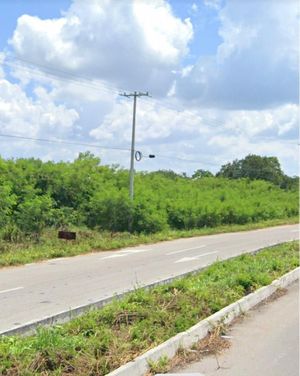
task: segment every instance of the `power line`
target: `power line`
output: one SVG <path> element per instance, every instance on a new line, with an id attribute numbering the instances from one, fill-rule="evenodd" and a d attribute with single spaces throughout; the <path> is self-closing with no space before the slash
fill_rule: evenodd
<path id="1" fill-rule="evenodd" d="M 26 66 L 17 64 L 10 60 L 1 62 L 2 64 L 14 67 L 39 76 L 44 78 L 43 73 L 36 71 L 34 67 L 44 70 L 44 74 L 49 75 L 57 79 L 65 81 L 69 81 L 73 83 L 78 85 L 96 90 L 100 88 L 110 93 L 116 94 L 123 90 L 115 86 L 110 85 L 106 82 L 105 84 L 101 82 L 94 82 L 86 76 L 80 76 L 69 72 L 44 65 L 22 58 L 14 56 L 10 56 L 10 58 L 15 60 L 28 65 Z M 208 125 L 215 127 L 223 127 L 224 124 L 214 119 L 206 119 L 202 115 L 198 114 L 186 109 L 176 107 L 173 103 L 167 102 L 165 99 L 163 104 L 154 99 L 149 101 L 154 105 L 172 113 L 174 117 L 174 110 L 177 115 L 180 113 L 189 114 L 194 117 L 199 118 L 199 120 L 203 122 Z"/>
<path id="2" fill-rule="evenodd" d="M 209 119 L 199 113 L 195 113 L 196 109 L 194 112 L 188 109 L 176 107 L 173 103 L 169 102 L 164 99 L 163 103 L 159 102 L 154 99 L 150 99 L 149 102 L 156 106 L 161 108 L 170 113 L 174 116 L 174 111 L 177 115 L 182 114 L 186 114 L 190 115 L 195 118 L 199 118 L 199 120 L 203 123 L 214 127 L 214 129 L 217 127 L 223 127 L 224 129 L 225 124 L 215 119 Z"/>
<path id="3" fill-rule="evenodd" d="M 179 157 L 169 156 L 164 155 L 155 153 L 155 157 L 156 156 L 159 158 L 174 160 L 177 160 L 182 162 L 195 163 L 203 164 L 207 165 L 218 166 L 219 164 L 211 162 L 189 159 Z"/>
<path id="4" fill-rule="evenodd" d="M 130 153 L 131 149 L 122 148 L 114 147 L 107 147 L 102 145 L 79 142 L 75 142 L 61 139 L 54 139 L 36 138 L 16 135 L 4 134 L 0 134 L 0 137 L 16 139 L 17 140 L 27 140 L 37 142 L 43 142 L 61 144 L 71 145 L 84 146 L 101 149 L 112 150 L 125 151 Z M 216 166 L 224 166 L 233 162 L 225 162 L 215 163 L 202 160 L 195 160 L 171 156 L 163 155 L 159 153 L 155 153 L 155 157 L 172 160 L 177 160 L 182 162 L 195 164 L 199 164 L 203 166 L 207 165 Z M 252 172 L 259 171 L 264 171 L 264 167 L 257 169 L 249 167 L 248 171 Z"/>
<path id="5" fill-rule="evenodd" d="M 100 89 L 115 95 L 120 91 L 120 89 L 102 82 L 93 82 L 86 76 L 81 76 L 62 70 L 40 64 L 34 62 L 26 59 L 14 56 L 10 56 L 10 58 L 25 64 L 30 64 L 31 67 L 17 64 L 10 60 L 2 61 L 3 65 L 13 66 L 28 72 L 39 76 L 45 78 L 44 74 L 48 74 L 56 79 L 73 83 L 82 87 L 90 88 L 94 90 L 98 90 Z M 215 119 L 208 119 L 204 116 L 187 109 L 177 107 L 172 103 L 165 100 L 163 103 L 157 101 L 151 98 L 146 101 L 149 102 L 157 107 L 169 112 L 174 116 L 174 111 L 176 115 L 187 114 L 199 119 L 203 124 L 214 127 L 216 129 L 225 128 L 225 124 Z M 35 66 L 48 72 L 43 72 L 35 70 Z M 288 143 L 296 145 L 296 143 L 290 142 L 284 142 Z M 229 130 L 226 126 L 226 130 Z"/>
<path id="6" fill-rule="evenodd" d="M 15 56 L 9 56 L 13 59 L 19 61 L 23 63 L 28 64 L 34 67 L 37 67 L 46 71 L 48 71 L 56 73 L 60 77 L 66 75 L 64 76 L 69 76 L 70 79 L 73 79 L 79 82 L 83 81 L 84 82 L 93 82 L 91 78 L 89 76 L 83 75 L 74 74 L 74 73 L 64 70 L 58 69 L 52 66 L 47 66 L 30 60 Z M 107 83 L 106 84 L 102 86 L 106 86 L 106 88 L 108 88 L 113 92 L 117 93 L 120 89 Z"/>
<path id="7" fill-rule="evenodd" d="M 83 146 L 107 150 L 115 150 L 122 151 L 131 152 L 131 149 L 127 148 L 111 147 L 104 146 L 102 145 L 79 142 L 70 141 L 62 139 L 53 139 L 39 138 L 29 137 L 18 135 L 6 134 L 0 133 L 0 137 L 13 139 L 20 140 L 26 140 L 36 142 L 42 142 L 60 144 Z M 159 158 L 174 160 L 191 163 L 196 163 L 205 164 L 216 165 L 218 164 L 198 160 L 194 160 L 177 157 L 173 157 L 155 153 L 155 156 Z M 134 151 L 138 151 L 135 148 Z"/>
<path id="8" fill-rule="evenodd" d="M 66 82 L 70 82 L 81 87 L 86 87 L 86 88 L 95 90 L 99 91 L 99 89 L 103 90 L 111 94 L 113 94 L 117 95 L 117 90 L 112 90 L 107 88 L 104 84 L 97 82 L 98 83 L 94 83 L 91 81 L 78 80 L 68 77 L 64 77 L 60 75 L 56 75 L 55 73 L 51 73 L 50 71 L 46 72 L 37 71 L 34 67 L 20 65 L 16 63 L 12 62 L 3 62 L 2 64 L 7 66 L 12 67 L 23 70 L 23 71 L 39 77 L 43 79 L 47 78 L 47 75 L 52 77 L 51 78 L 51 79 Z"/>
<path id="9" fill-rule="evenodd" d="M 14 63 L 12 60 L 3 61 L 2 64 L 14 67 L 39 76 L 44 78 L 43 73 L 35 70 L 35 68 L 42 69 L 46 75 L 48 74 L 56 79 L 64 81 L 71 82 L 80 86 L 90 88 L 96 90 L 100 89 L 115 95 L 124 89 L 110 85 L 106 82 L 93 82 L 90 77 L 76 74 L 63 70 L 37 63 L 33 61 L 19 57 L 10 55 L 11 56 L 8 58 L 27 64 L 27 66 Z M 214 127 L 214 129 L 219 128 L 224 128 L 226 124 L 216 119 L 212 119 L 196 113 L 195 112 L 185 108 L 180 108 L 164 98 L 162 103 L 152 98 L 146 101 L 151 103 L 157 107 L 161 108 L 170 113 L 174 116 L 174 110 L 176 115 L 187 114 L 200 120 L 203 124 Z"/>
<path id="10" fill-rule="evenodd" d="M 132 150 L 127 148 L 113 147 L 109 147 L 101 145 L 79 142 L 71 141 L 60 139 L 56 139 L 36 138 L 17 135 L 6 134 L 0 133 L 0 137 L 11 138 L 13 139 L 26 140 L 38 142 L 54 143 L 58 144 L 75 145 L 80 146 L 84 146 L 101 149 L 112 150 L 125 151 L 129 152 Z"/>

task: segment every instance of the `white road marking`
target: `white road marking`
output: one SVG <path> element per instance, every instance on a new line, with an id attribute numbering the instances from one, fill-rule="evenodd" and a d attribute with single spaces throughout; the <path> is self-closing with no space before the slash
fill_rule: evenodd
<path id="1" fill-rule="evenodd" d="M 49 262 L 53 262 L 64 261 L 70 259 L 67 257 L 57 257 L 59 258 L 54 258 L 47 261 Z"/>
<path id="2" fill-rule="evenodd" d="M 200 246 L 199 246 L 191 248 L 184 249 L 171 252 L 166 254 L 167 255 L 171 255 L 181 253 L 192 250 L 199 249 L 206 247 L 206 245 L 202 245 Z"/>
<path id="3" fill-rule="evenodd" d="M 141 249 L 137 249 L 139 250 L 122 250 L 117 252 L 112 255 L 106 256 L 100 259 L 101 260 L 116 258 L 128 256 L 132 254 L 137 254 L 142 252 L 146 252 L 148 250 Z"/>
<path id="4" fill-rule="evenodd" d="M 218 253 L 218 251 L 213 251 L 215 252 L 210 252 L 202 254 L 197 256 L 191 257 L 185 257 L 174 262 L 174 263 L 178 263 L 194 261 L 199 259 L 201 257 L 214 254 Z"/>
<path id="5" fill-rule="evenodd" d="M 148 251 L 144 249 L 138 249 L 136 250 L 124 250 L 117 252 L 119 253 L 123 253 L 134 254 Z"/>
<path id="6" fill-rule="evenodd" d="M 129 254 L 116 254 L 112 255 L 101 258 L 101 260 L 116 258 L 123 257 L 127 256 Z"/>
<path id="7" fill-rule="evenodd" d="M 22 289 L 24 289 L 24 287 L 18 287 L 10 289 L 0 291 L 0 294 L 14 291 Z"/>

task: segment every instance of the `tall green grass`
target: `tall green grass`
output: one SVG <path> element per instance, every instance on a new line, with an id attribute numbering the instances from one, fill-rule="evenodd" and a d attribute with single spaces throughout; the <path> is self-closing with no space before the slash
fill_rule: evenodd
<path id="1" fill-rule="evenodd" d="M 188 230 L 167 230 L 153 234 L 133 234 L 126 232 L 113 233 L 105 231 L 98 231 L 85 228 L 80 228 L 72 227 L 72 230 L 77 231 L 77 241 L 68 241 L 57 239 L 57 230 L 53 229 L 44 229 L 39 239 L 34 241 L 30 238 L 12 242 L 0 240 L 0 268 L 15 265 L 20 265 L 54 258 L 74 256 L 91 252 L 111 250 L 131 246 L 181 238 L 206 235 L 236 231 L 243 231 L 250 230 L 272 226 L 297 223 L 298 217 L 281 220 L 272 220 L 244 225 L 226 225 L 214 227 L 206 227 L 198 229 Z"/>
<path id="2" fill-rule="evenodd" d="M 169 284 L 148 290 L 140 289 L 130 294 L 123 300 L 114 302 L 100 310 L 94 310 L 66 324 L 49 328 L 40 328 L 36 335 L 28 337 L 1 337 L 0 342 L 0 374 L 8 376 L 54 375 L 59 376 L 70 374 L 74 375 L 99 376 L 106 374 L 178 333 L 185 330 L 201 320 L 242 297 L 263 286 L 299 265 L 299 242 L 293 242 L 266 249 L 255 255 L 243 255 L 233 259 L 216 263 L 196 275 L 187 277 Z"/>

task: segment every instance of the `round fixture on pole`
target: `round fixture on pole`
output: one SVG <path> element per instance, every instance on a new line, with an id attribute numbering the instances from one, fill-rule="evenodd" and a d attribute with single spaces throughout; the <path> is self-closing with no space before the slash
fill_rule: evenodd
<path id="1" fill-rule="evenodd" d="M 140 162 L 143 156 L 141 152 L 140 151 L 136 151 L 135 154 L 135 160 L 139 162 L 139 160 Z"/>

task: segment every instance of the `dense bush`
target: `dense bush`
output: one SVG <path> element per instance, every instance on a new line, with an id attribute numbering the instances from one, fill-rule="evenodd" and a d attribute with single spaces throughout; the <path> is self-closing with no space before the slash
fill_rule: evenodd
<path id="1" fill-rule="evenodd" d="M 170 228 L 175 229 L 188 229 L 204 227 L 211 227 L 224 224 L 242 224 L 264 220 L 296 216 L 298 212 L 298 189 L 291 187 L 282 189 L 270 182 L 246 178 L 233 180 L 222 177 L 214 177 L 207 173 L 198 173 L 190 179 L 170 171 L 160 171 L 153 173 L 137 173 L 135 180 L 135 199 L 132 205 L 128 197 L 128 171 L 114 167 L 100 166 L 100 160 L 89 153 L 83 153 L 74 162 L 44 163 L 40 160 L 30 159 L 4 160 L 0 158 L 0 236 L 13 240 L 21 232 L 27 234 L 38 234 L 45 227 L 85 226 L 116 232 L 128 231 L 131 222 L 133 231 L 151 233 Z"/>

